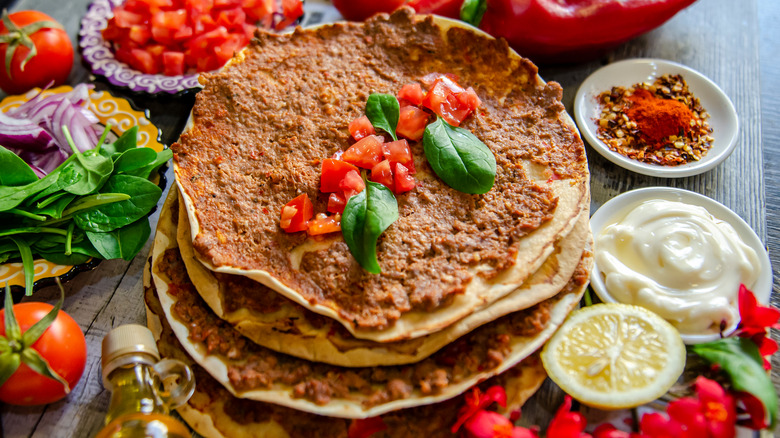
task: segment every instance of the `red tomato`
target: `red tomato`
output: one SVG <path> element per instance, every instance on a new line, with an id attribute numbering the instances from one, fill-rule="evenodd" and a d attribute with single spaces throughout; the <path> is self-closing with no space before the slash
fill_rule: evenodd
<path id="1" fill-rule="evenodd" d="M 389 189 L 395 193 L 395 189 L 393 179 L 393 175 L 391 169 L 390 160 L 385 160 L 375 165 L 371 170 L 371 175 L 370 177 L 371 181 L 379 183 L 385 185 Z"/>
<path id="2" fill-rule="evenodd" d="M 367 136 L 376 134 L 375 128 L 373 126 L 367 116 L 364 115 L 350 122 L 348 129 L 353 138 L 357 141 Z"/>
<path id="3" fill-rule="evenodd" d="M 184 52 L 179 52 L 167 51 L 163 53 L 162 57 L 163 65 L 163 74 L 170 76 L 176 75 L 180 75 L 184 74 L 185 67 L 184 64 Z"/>
<path id="4" fill-rule="evenodd" d="M 61 85 L 66 81 L 72 68 L 74 52 L 68 34 L 62 28 L 43 28 L 29 36 L 36 50 L 36 55 L 21 67 L 31 50 L 20 43 L 13 53 L 10 64 L 10 72 L 4 67 L 0 67 L 0 88 L 8 94 L 21 94 L 35 87 L 44 87 L 54 80 L 54 85 Z M 43 21 L 55 22 L 50 16 L 38 11 L 21 11 L 10 14 L 9 18 L 18 27 L 23 28 L 28 25 Z M 8 49 L 9 43 L 2 43 L 0 47 L 0 53 L 5 54 Z M 5 25 L 0 22 L 0 34 L 8 34 Z"/>
<path id="5" fill-rule="evenodd" d="M 327 211 L 334 213 L 343 213 L 346 204 L 346 200 L 343 194 L 337 193 L 331 193 L 328 198 Z"/>
<path id="6" fill-rule="evenodd" d="M 337 159 L 328 158 L 323 160 L 321 168 L 321 179 L 320 190 L 324 193 L 331 193 L 340 190 L 339 184 L 344 178 L 348 172 L 353 171 L 359 173 L 358 168 L 353 165 Z"/>
<path id="7" fill-rule="evenodd" d="M 353 21 L 362 21 L 371 16 L 377 13 L 384 12 L 391 12 L 403 5 L 406 0 L 333 0 L 333 5 L 345 19 Z"/>
<path id="8" fill-rule="evenodd" d="M 424 100 L 423 105 L 442 117 L 449 125 L 458 126 L 473 110 L 464 104 L 458 99 L 458 95 L 467 92 L 448 77 L 442 76 L 435 80 L 432 87 L 426 95 Z"/>
<path id="9" fill-rule="evenodd" d="M 424 95 L 422 88 L 417 82 L 412 84 L 407 84 L 403 86 L 398 93 L 398 99 L 407 101 L 409 104 L 417 106 L 421 105 L 423 101 Z"/>
<path id="10" fill-rule="evenodd" d="M 340 189 L 344 192 L 344 199 L 347 200 L 353 196 L 361 192 L 365 189 L 365 183 L 360 175 L 357 171 L 352 170 L 347 173 L 344 178 L 340 181 L 339 185 Z"/>
<path id="11" fill-rule="evenodd" d="M 371 135 L 363 138 L 347 149 L 342 155 L 342 159 L 347 162 L 362 168 L 369 169 L 383 160 L 382 146 L 383 140 L 382 136 Z"/>
<path id="12" fill-rule="evenodd" d="M 331 216 L 324 213 L 318 213 L 314 219 L 309 222 L 309 226 L 306 232 L 310 235 L 318 235 L 341 231 L 340 220 L 340 215 L 338 214 Z"/>
<path id="13" fill-rule="evenodd" d="M 383 144 L 383 153 L 385 158 L 390 161 L 391 169 L 397 163 L 403 164 L 408 171 L 413 174 L 416 173 L 413 157 L 407 141 L 403 139 Z"/>
<path id="14" fill-rule="evenodd" d="M 463 0 L 410 0 L 406 3 L 411 7 L 414 8 L 417 13 L 424 14 L 435 14 L 447 17 L 459 19 L 460 17 L 460 11 Z"/>
<path id="15" fill-rule="evenodd" d="M 399 135 L 414 141 L 419 141 L 423 136 L 430 114 L 415 106 L 410 105 L 400 108 L 399 121 L 395 132 Z"/>
<path id="16" fill-rule="evenodd" d="M 32 346 L 49 364 L 54 371 L 67 381 L 71 389 L 76 385 L 83 373 L 86 362 L 87 350 L 84 334 L 79 326 L 73 318 L 61 310 L 54 321 Z M 66 395 L 62 384 L 52 379 L 40 375 L 22 363 L 13 375 L 0 388 L 0 401 L 17 405 L 37 405 L 51 403 L 61 399 Z M 54 306 L 45 303 L 31 302 L 14 305 L 13 310 L 22 332 L 26 331 L 49 312 Z M 0 323 L 0 335 L 6 335 L 4 326 Z M 5 310 L 0 310 L 0 321 L 5 317 Z"/>
<path id="17" fill-rule="evenodd" d="M 306 230 L 310 221 L 313 216 L 313 206 L 307 194 L 303 193 L 286 204 L 282 209 L 280 216 L 280 227 L 285 231 L 289 233 Z"/>
<path id="18" fill-rule="evenodd" d="M 394 193 L 398 194 L 406 192 L 411 190 L 416 186 L 414 179 L 410 174 L 410 172 L 402 163 L 398 163 L 395 165 L 394 182 L 394 186 L 395 188 Z"/>

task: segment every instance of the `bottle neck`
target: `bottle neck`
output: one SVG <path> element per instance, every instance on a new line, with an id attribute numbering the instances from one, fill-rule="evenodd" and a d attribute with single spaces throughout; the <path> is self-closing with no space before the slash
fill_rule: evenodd
<path id="1" fill-rule="evenodd" d="M 152 414 L 150 413 L 169 414 L 169 405 L 158 395 L 158 389 L 161 384 L 149 360 L 135 360 L 118 366 L 108 373 L 106 377 L 107 388 L 112 392 L 110 405 L 104 424 L 108 424 L 116 418 L 128 414 L 137 413 Z"/>

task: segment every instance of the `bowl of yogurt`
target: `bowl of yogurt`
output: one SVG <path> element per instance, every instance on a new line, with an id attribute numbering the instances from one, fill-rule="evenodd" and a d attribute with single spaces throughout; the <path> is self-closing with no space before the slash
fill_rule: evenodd
<path id="1" fill-rule="evenodd" d="M 734 331 L 739 323 L 738 292 L 741 283 L 753 291 L 760 303 L 768 304 L 772 282 L 772 272 L 768 255 L 761 241 L 749 225 L 730 209 L 706 196 L 680 189 L 665 187 L 652 187 L 626 192 L 610 200 L 595 212 L 590 221 L 595 241 L 595 262 L 590 284 L 603 302 L 618 302 L 643 306 L 665 318 L 677 328 L 685 342 L 689 344 L 713 341 Z"/>

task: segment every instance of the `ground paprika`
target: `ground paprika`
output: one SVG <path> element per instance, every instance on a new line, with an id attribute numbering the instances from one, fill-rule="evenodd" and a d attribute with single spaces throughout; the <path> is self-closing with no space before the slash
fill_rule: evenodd
<path id="1" fill-rule="evenodd" d="M 670 136 L 686 137 L 691 131 L 691 121 L 695 116 L 685 104 L 674 99 L 665 99 L 657 97 L 651 92 L 642 88 L 637 88 L 628 99 L 631 103 L 625 112 L 629 119 L 636 122 L 639 136 L 653 149 L 659 149 L 667 143 Z"/>

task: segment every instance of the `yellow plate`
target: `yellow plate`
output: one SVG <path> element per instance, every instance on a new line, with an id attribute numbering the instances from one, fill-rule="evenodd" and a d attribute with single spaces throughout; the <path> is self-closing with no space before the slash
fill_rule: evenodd
<path id="1" fill-rule="evenodd" d="M 159 140 L 160 129 L 153 125 L 144 112 L 133 109 L 127 100 L 115 97 L 105 91 L 90 90 L 88 108 L 95 114 L 102 124 L 110 124 L 112 132 L 118 136 L 134 126 L 138 125 L 138 147 L 150 147 L 159 153 L 165 147 Z M 62 276 L 68 279 L 79 272 L 93 268 L 98 264 L 93 259 L 82 265 L 58 265 L 42 259 L 36 259 L 34 265 L 34 284 L 38 289 L 40 280 Z M 25 286 L 22 263 L 6 263 L 0 265 L 0 285 L 7 283 L 12 286 Z M 36 88 L 23 95 L 9 96 L 0 102 L 0 111 L 5 112 L 19 106 L 36 95 L 40 90 Z M 43 96 L 69 92 L 73 88 L 69 86 L 61 86 L 43 91 Z"/>

